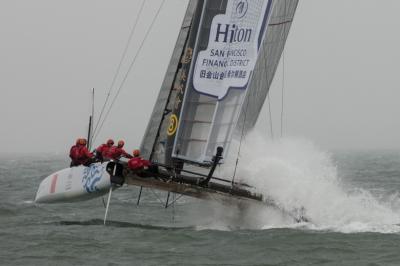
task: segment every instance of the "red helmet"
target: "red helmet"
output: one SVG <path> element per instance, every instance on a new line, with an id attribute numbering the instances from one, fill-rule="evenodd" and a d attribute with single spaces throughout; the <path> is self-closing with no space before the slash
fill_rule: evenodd
<path id="1" fill-rule="evenodd" d="M 136 149 L 134 150 L 133 151 L 133 156 L 136 157 L 140 156 L 140 150 Z"/>
<path id="2" fill-rule="evenodd" d="M 112 139 L 108 139 L 106 143 L 107 143 L 107 145 L 111 146 L 115 143 L 114 142 Z"/>
<path id="3" fill-rule="evenodd" d="M 118 147 L 121 148 L 123 147 L 125 143 L 124 142 L 123 140 L 119 140 L 118 143 Z"/>

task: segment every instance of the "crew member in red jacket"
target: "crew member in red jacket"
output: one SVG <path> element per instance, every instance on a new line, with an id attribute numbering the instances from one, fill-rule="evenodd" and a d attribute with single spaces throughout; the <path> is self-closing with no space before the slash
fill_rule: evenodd
<path id="1" fill-rule="evenodd" d="M 112 139 L 108 139 L 106 143 L 102 144 L 98 147 L 97 146 L 96 153 L 96 159 L 103 162 L 104 158 L 112 146 L 113 146 L 114 142 Z"/>
<path id="2" fill-rule="evenodd" d="M 79 163 L 85 166 L 86 166 L 90 165 L 93 161 L 94 154 L 89 152 L 89 151 L 86 146 L 87 142 L 88 141 L 84 138 L 82 138 L 81 140 L 80 138 L 79 153 L 79 160 L 78 158 Z"/>
<path id="3" fill-rule="evenodd" d="M 71 165 L 71 167 L 74 166 L 84 165 L 87 166 L 93 162 L 92 157 L 93 159 L 94 154 L 89 152 L 86 146 L 86 140 L 87 139 L 82 138 L 78 139 L 76 145 L 72 146 L 70 152 L 70 156 L 72 160 Z"/>
<path id="4" fill-rule="evenodd" d="M 121 158 L 122 157 L 128 158 L 132 158 L 132 156 L 126 152 L 123 148 L 124 144 L 125 144 L 123 140 L 118 141 L 118 146 L 112 146 L 109 150 L 105 155 L 104 157 L 110 159 L 117 160 Z"/>
<path id="5" fill-rule="evenodd" d="M 75 145 L 73 145 L 70 149 L 69 158 L 70 156 L 71 160 L 70 167 L 72 167 L 80 165 L 79 160 L 79 148 L 81 140 L 79 137 L 76 141 Z"/>
<path id="6" fill-rule="evenodd" d="M 140 151 L 136 149 L 133 151 L 133 155 L 134 157 L 128 161 L 128 167 L 132 170 L 136 172 L 138 172 L 142 170 L 146 167 L 146 168 L 150 166 L 150 162 L 140 157 Z"/>

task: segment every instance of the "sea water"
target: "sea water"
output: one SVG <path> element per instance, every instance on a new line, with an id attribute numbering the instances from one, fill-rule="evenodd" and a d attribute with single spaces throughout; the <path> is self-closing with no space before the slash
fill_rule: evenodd
<path id="1" fill-rule="evenodd" d="M 32 203 L 39 184 L 44 177 L 68 165 L 67 155 L 45 154 L 19 155 L 0 155 L 0 265 L 400 265 L 400 151 L 324 151 L 309 141 L 294 139 L 283 139 L 269 142 L 253 135 L 242 148 L 236 178 L 257 187 L 257 191 L 272 198 L 280 208 L 249 206 L 245 211 L 237 206 L 226 206 L 171 194 L 170 201 L 177 201 L 165 210 L 166 193 L 144 189 L 138 207 L 137 202 L 139 189 L 134 187 L 124 187 L 113 192 L 107 226 L 103 226 L 104 202 L 107 198 L 67 204 L 39 205 Z M 300 211 L 308 220 L 299 223 L 284 213 Z M 216 172 L 220 174 L 225 171 L 220 169 Z"/>

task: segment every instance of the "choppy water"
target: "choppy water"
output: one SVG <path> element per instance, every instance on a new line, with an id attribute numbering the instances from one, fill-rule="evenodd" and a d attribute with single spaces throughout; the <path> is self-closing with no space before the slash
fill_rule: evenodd
<path id="1" fill-rule="evenodd" d="M 140 207 L 135 206 L 139 189 L 125 187 L 113 193 L 108 226 L 103 226 L 104 205 L 101 199 L 81 203 L 50 205 L 35 205 L 32 201 L 40 181 L 47 175 L 66 166 L 68 162 L 64 155 L 0 156 L 0 167 L 0 260 L 0 265 L 400 265 L 400 152 L 390 151 L 325 153 L 306 143 L 290 141 L 284 144 L 267 144 L 269 155 L 260 156 L 247 164 L 250 169 L 242 169 L 242 174 L 254 175 L 247 181 L 255 183 L 266 192 L 271 193 L 284 208 L 303 206 L 311 222 L 298 224 L 283 218 L 274 210 L 266 209 L 254 210 L 244 217 L 233 209 L 186 198 L 179 199 L 173 208 L 164 209 L 158 198 L 165 200 L 165 194 L 144 191 Z"/>

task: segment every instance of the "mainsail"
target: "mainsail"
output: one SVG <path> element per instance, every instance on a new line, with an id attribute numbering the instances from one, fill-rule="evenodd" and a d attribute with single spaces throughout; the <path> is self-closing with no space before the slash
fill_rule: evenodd
<path id="1" fill-rule="evenodd" d="M 142 144 L 142 151 L 145 156 L 156 162 L 170 164 L 174 161 L 189 162 L 209 166 L 218 146 L 227 150 L 235 132 L 245 132 L 254 126 L 268 92 L 282 52 L 297 5 L 298 0 L 190 0 L 173 55 Z"/>

